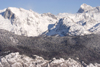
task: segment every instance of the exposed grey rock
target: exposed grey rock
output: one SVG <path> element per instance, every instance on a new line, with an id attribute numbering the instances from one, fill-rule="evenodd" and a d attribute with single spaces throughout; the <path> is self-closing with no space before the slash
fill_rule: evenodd
<path id="1" fill-rule="evenodd" d="M 9 19 L 15 19 L 15 15 L 8 7 L 4 13 L 4 18 Z"/>
<path id="2" fill-rule="evenodd" d="M 44 16 L 48 16 L 54 19 L 56 19 L 58 18 L 54 15 L 50 13 L 45 13 L 41 15 Z"/>

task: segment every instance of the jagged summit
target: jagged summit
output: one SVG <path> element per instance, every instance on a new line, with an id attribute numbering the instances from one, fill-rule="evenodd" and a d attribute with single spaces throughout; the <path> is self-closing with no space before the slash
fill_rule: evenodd
<path id="1" fill-rule="evenodd" d="M 91 6 L 84 3 L 81 5 L 81 8 L 85 9 L 88 8 L 93 8 Z"/>
<path id="2" fill-rule="evenodd" d="M 100 6 L 96 7 L 92 7 L 92 6 L 86 4 L 82 4 L 79 9 L 77 13 L 95 13 L 100 12 Z"/>
<path id="3" fill-rule="evenodd" d="M 15 14 L 13 12 L 14 8 L 10 7 L 8 7 L 5 11 L 3 15 L 5 19 L 14 19 L 15 18 Z M 13 10 L 12 11 L 12 9 L 13 9 Z"/>
<path id="4" fill-rule="evenodd" d="M 81 13 L 86 12 L 94 8 L 92 7 L 91 6 L 84 3 L 80 6 L 80 10 L 79 8 L 78 13 Z"/>

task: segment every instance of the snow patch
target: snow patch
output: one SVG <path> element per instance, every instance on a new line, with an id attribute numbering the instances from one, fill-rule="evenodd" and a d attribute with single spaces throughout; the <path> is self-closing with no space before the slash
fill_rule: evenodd
<path id="1" fill-rule="evenodd" d="M 67 60 L 66 60 L 62 58 L 58 59 L 54 58 L 53 60 L 46 60 L 39 56 L 35 55 L 33 55 L 37 57 L 34 59 L 31 58 L 27 56 L 23 55 L 21 55 L 17 52 L 15 53 L 10 53 L 10 54 L 5 56 L 5 57 L 0 58 L 1 62 L 0 60 L 0 67 L 55 67 L 53 66 L 59 67 L 57 66 L 64 67 L 85 67 L 82 65 L 85 64 L 86 66 L 87 67 L 99 67 L 100 65 L 100 64 L 97 63 L 93 64 L 91 63 L 88 65 L 84 63 L 82 64 L 81 63 L 70 58 Z"/>

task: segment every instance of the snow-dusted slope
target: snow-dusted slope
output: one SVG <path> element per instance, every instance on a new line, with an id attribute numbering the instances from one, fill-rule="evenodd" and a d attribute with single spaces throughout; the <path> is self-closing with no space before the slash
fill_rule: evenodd
<path id="1" fill-rule="evenodd" d="M 1 12 L 0 19 L 0 25 L 1 23 L 0 27 L 3 29 L 5 29 L 15 33 L 16 34 L 28 36 L 37 36 L 41 34 L 45 31 L 48 30 L 48 25 L 50 24 L 54 24 L 56 21 L 57 20 L 53 18 L 48 16 L 42 16 L 42 15 L 32 11 L 33 10 L 26 10 L 22 8 L 18 8 L 11 7 L 7 8 L 4 12 Z"/>
<path id="2" fill-rule="evenodd" d="M 91 64 L 91 62 L 88 66 L 87 64 L 83 62 L 81 63 L 70 58 L 67 60 L 65 60 L 62 58 L 59 59 L 53 58 L 53 60 L 46 60 L 39 56 L 35 55 L 33 55 L 37 58 L 33 59 L 27 56 L 23 55 L 21 55 L 17 52 L 15 53 L 10 53 L 10 54 L 5 56 L 5 57 L 0 58 L 1 62 L 0 60 L 0 67 L 99 67 L 100 65 L 100 64 L 94 63 L 96 64 Z M 79 59 L 78 57 L 77 59 Z"/>
<path id="3" fill-rule="evenodd" d="M 78 13 L 82 13 L 93 12 L 100 12 L 100 7 L 91 7 L 91 6 L 86 4 L 82 4 L 80 7 L 80 10 L 79 8 Z"/>
<path id="4" fill-rule="evenodd" d="M 100 7 L 92 7 L 86 4 L 82 4 L 79 9 L 77 13 L 75 14 L 61 13 L 57 15 L 56 16 L 50 13 L 39 14 L 31 10 L 26 10 L 22 8 L 9 7 L 9 8 L 2 10 L 0 10 L 0 29 L 4 29 L 15 33 L 15 34 L 28 36 L 37 36 L 42 35 L 42 34 L 51 36 L 52 35 L 66 36 L 67 35 L 83 35 L 87 34 L 98 33 L 100 28 L 100 18 L 99 20 L 100 16 Z"/>
<path id="5" fill-rule="evenodd" d="M 78 12 L 78 13 L 75 14 L 61 13 L 56 16 L 60 19 L 59 20 L 54 26 L 55 27 L 53 27 L 46 32 L 45 34 L 50 36 L 51 35 L 57 35 L 61 36 L 72 35 L 82 35 L 95 33 L 99 33 L 100 31 L 100 24 L 99 26 L 100 22 L 100 18 L 99 20 L 100 16 L 100 10 L 99 12 L 100 8 L 100 7 L 92 7 L 88 5 L 84 4 L 82 4 Z"/>

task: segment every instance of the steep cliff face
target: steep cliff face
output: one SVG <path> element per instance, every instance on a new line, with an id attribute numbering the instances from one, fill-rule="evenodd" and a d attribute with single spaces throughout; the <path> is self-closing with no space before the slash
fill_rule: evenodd
<path id="1" fill-rule="evenodd" d="M 4 15 L 3 15 L 5 19 L 14 19 L 15 17 L 15 15 L 8 7 L 4 13 Z"/>

